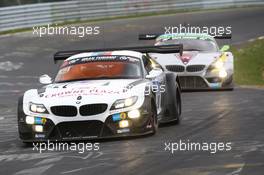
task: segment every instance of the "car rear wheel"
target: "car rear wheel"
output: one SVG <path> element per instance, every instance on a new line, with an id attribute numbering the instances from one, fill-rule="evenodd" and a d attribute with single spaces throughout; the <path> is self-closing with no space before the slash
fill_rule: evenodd
<path id="1" fill-rule="evenodd" d="M 175 79 L 175 75 L 170 73 L 166 75 L 167 85 L 167 102 L 168 100 L 167 106 L 169 113 L 169 121 L 173 124 L 179 124 L 181 120 L 180 116 L 181 114 L 181 93 L 180 87 L 178 83 L 176 77 Z"/>
<path id="2" fill-rule="evenodd" d="M 181 99 L 179 90 L 177 88 L 176 93 L 176 99 L 175 104 L 176 108 L 176 112 L 175 116 L 176 120 L 173 122 L 176 124 L 180 124 L 181 122 Z M 177 85 L 176 87 L 178 87 Z"/>

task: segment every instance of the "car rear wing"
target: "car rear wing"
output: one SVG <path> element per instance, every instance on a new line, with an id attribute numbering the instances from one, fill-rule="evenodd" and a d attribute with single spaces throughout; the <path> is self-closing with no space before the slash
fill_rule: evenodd
<path id="1" fill-rule="evenodd" d="M 91 52 L 98 52 L 117 51 L 126 50 L 135 51 L 143 53 L 159 53 L 163 54 L 176 53 L 180 53 L 180 55 L 182 55 L 183 49 L 183 45 L 181 44 L 175 44 L 173 45 L 155 46 L 146 46 L 128 47 L 109 48 L 99 49 L 92 49 L 82 50 L 64 51 L 60 51 L 54 54 L 54 61 L 55 63 L 60 60 L 64 60 L 70 57 L 71 56 L 82 53 Z"/>
<path id="2" fill-rule="evenodd" d="M 157 39 L 160 35 L 164 35 L 165 33 L 156 34 L 152 33 L 154 34 L 139 34 L 138 39 L 141 40 L 153 40 Z M 214 34 L 208 34 L 214 37 L 216 39 L 230 39 L 232 38 L 232 34 L 223 34 L 214 36 Z"/>

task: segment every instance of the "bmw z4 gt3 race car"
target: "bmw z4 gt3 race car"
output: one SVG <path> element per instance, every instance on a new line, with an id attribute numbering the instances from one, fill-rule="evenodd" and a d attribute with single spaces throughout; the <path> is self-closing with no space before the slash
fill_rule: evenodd
<path id="1" fill-rule="evenodd" d="M 177 76 L 173 73 L 164 71 L 157 62 L 150 57 L 148 53 L 157 53 L 164 54 L 182 52 L 182 45 L 166 46 L 134 47 L 93 50 L 71 51 L 58 52 L 54 56 L 54 61 L 64 60 L 54 81 L 47 75 L 40 76 L 39 82 L 46 85 L 39 89 L 31 89 L 25 92 L 18 102 L 18 125 L 19 135 L 23 142 L 48 141 L 46 140 L 63 141 L 129 136 L 131 136 L 155 133 L 158 128 L 158 124 L 164 122 L 175 122 L 176 124 L 180 122 L 181 104 L 180 88 L 178 82 Z"/>
<path id="2" fill-rule="evenodd" d="M 183 90 L 198 90 L 206 89 L 204 90 L 213 89 L 213 90 L 220 89 L 233 90 L 233 75 L 234 69 L 233 60 L 233 56 L 231 52 L 227 52 L 230 46 L 224 45 L 220 50 L 215 39 L 227 39 L 231 38 L 231 35 L 225 35 L 213 37 L 213 36 L 206 34 L 201 34 L 186 33 L 182 34 L 144 34 L 139 36 L 139 40 L 145 40 L 156 39 L 155 45 L 159 46 L 162 45 L 179 44 L 183 44 L 183 55 L 175 54 L 168 54 L 164 55 L 155 54 L 151 55 L 164 69 L 169 71 L 174 72 L 179 75 L 180 83 Z"/>

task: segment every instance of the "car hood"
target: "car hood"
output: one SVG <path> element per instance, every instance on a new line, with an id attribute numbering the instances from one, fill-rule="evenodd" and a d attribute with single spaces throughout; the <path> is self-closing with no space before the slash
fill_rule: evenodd
<path id="1" fill-rule="evenodd" d="M 137 96 L 144 95 L 142 89 L 144 90 L 145 85 L 148 81 L 141 79 L 119 79 L 117 80 L 92 80 L 82 81 L 63 83 L 57 83 L 46 86 L 38 90 L 38 96 L 37 101 L 41 100 L 42 103 L 52 103 L 52 105 L 63 105 L 86 103 L 84 104 L 101 103 L 111 103 L 117 99 L 122 99 L 127 98 L 133 96 Z"/>
<path id="2" fill-rule="evenodd" d="M 206 65 L 208 66 L 214 62 L 221 54 L 220 52 L 205 52 L 189 51 L 185 51 L 181 57 L 179 54 L 156 54 L 151 55 L 157 60 L 158 64 L 159 63 L 162 65 L 173 65 L 177 64 L 178 65 L 201 65 Z"/>

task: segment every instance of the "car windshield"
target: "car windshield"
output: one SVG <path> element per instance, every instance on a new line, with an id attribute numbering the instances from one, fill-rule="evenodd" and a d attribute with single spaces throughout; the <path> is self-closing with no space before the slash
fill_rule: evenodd
<path id="1" fill-rule="evenodd" d="M 142 78 L 142 70 L 139 58 L 128 56 L 111 55 L 109 56 L 93 56 L 68 60 L 64 61 L 55 79 L 55 82 L 64 82 L 84 80 L 97 79 L 127 79 Z"/>
<path id="2" fill-rule="evenodd" d="M 157 45 L 162 45 L 179 44 L 183 44 L 183 50 L 186 51 L 193 51 L 210 52 L 216 52 L 218 51 L 218 47 L 216 43 L 216 42 L 209 40 L 190 39 L 174 39 L 172 40 L 168 40 L 162 41 L 156 44 Z"/>

